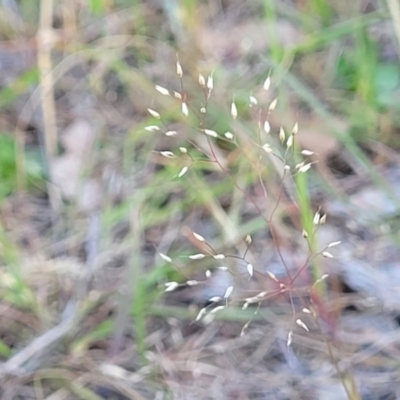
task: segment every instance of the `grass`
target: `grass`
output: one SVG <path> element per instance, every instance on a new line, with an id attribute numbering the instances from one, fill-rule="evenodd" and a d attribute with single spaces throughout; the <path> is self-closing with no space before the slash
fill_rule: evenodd
<path id="1" fill-rule="evenodd" d="M 311 336 L 320 334 L 313 328 L 332 301 L 327 281 L 312 285 L 324 275 L 324 261 L 315 231 L 320 227 L 314 220 L 318 208 L 309 189 L 318 182 L 322 192 L 331 194 L 334 180 L 321 178 L 313 163 L 309 172 L 292 174 L 296 165 L 303 161 L 296 135 L 290 134 L 298 116 L 311 116 L 350 153 L 352 161 L 382 190 L 398 200 L 376 169 L 372 157 L 363 150 L 370 139 L 399 150 L 397 139 L 400 77 L 395 32 L 390 31 L 396 19 L 396 7 L 376 2 L 370 10 L 360 10 L 361 2 L 348 8 L 323 0 L 313 0 L 297 6 L 290 2 L 269 0 L 249 3 L 245 14 L 242 3 L 233 1 L 226 5 L 191 1 L 163 4 L 158 10 L 145 2 L 93 0 L 79 6 L 70 1 L 54 7 L 53 31 L 61 34 L 50 48 L 54 95 L 45 98 L 34 88 L 47 77 L 43 67 L 32 66 L 7 79 L 0 89 L 1 135 L 0 152 L 0 203 L 12 202 L 25 191 L 31 197 L 44 192 L 44 168 L 36 161 L 44 143 L 23 151 L 24 164 L 20 164 L 13 129 L 42 128 L 38 111 L 56 109 L 57 130 L 47 126 L 50 135 L 60 135 L 68 124 L 81 117 L 96 121 L 99 130 L 89 164 L 82 173 L 82 181 L 94 180 L 101 187 L 101 229 L 90 237 L 87 220 L 91 216 L 79 209 L 79 196 L 68 199 L 69 206 L 37 211 L 53 213 L 52 226 L 35 232 L 34 214 L 19 223 L 33 226 L 38 244 L 33 251 L 48 259 L 62 256 L 79 262 L 86 275 L 84 284 L 70 273 L 66 278 L 57 271 L 35 271 L 47 275 L 42 287 L 34 283 L 32 271 L 21 266 L 30 253 L 25 238 L 18 239 L 21 228 L 0 230 L 2 269 L 1 303 L 35 320 L 40 328 L 10 340 L 17 332 L 3 328 L 0 338 L 0 355 L 5 363 L 48 328 L 62 323 L 68 301 L 76 302 L 78 311 L 72 327 L 55 341 L 57 360 L 43 350 L 42 362 L 18 366 L 37 377 L 18 384 L 40 399 L 60 391 L 79 398 L 101 399 L 101 384 L 84 381 L 86 366 L 81 373 L 72 373 L 74 362 L 81 360 L 90 364 L 100 354 L 101 360 L 128 370 L 133 366 L 118 359 L 128 351 L 135 369 L 150 379 L 142 388 L 149 398 L 160 389 L 170 390 L 167 375 L 155 371 L 152 357 L 161 355 L 167 347 L 164 328 L 174 332 L 176 343 L 181 343 L 173 321 L 195 320 L 206 301 L 201 289 L 207 285 L 206 268 L 213 274 L 226 262 L 230 269 L 233 294 L 226 295 L 227 286 L 219 289 L 223 298 L 206 307 L 206 317 L 222 323 L 238 323 L 249 331 L 265 324 L 278 326 L 282 322 L 285 334 L 311 329 Z M 5 25 L 0 34 L 18 48 L 20 35 L 26 39 L 39 26 L 39 13 L 33 12 L 31 2 L 20 2 L 19 13 L 24 30 Z M 256 48 L 249 42 L 239 41 L 244 48 L 230 47 L 229 41 L 242 34 L 242 21 L 267 26 L 268 42 Z M 323 333 L 331 360 L 341 375 L 349 399 L 361 398 L 350 369 L 342 371 L 339 367 L 341 354 Z M 265 267 L 262 250 L 271 240 L 289 276 L 288 282 Z M 175 282 L 184 289 L 188 280 L 199 282 L 191 288 L 193 295 L 189 308 L 170 304 L 183 290 L 164 296 L 165 282 Z M 295 247 L 308 246 L 306 263 L 294 272 L 286 250 Z M 97 273 L 88 269 L 85 244 L 92 239 L 96 245 Z M 153 88 L 156 84 L 186 95 L 181 101 L 161 95 Z M 273 98 L 278 98 L 276 109 L 271 111 L 271 133 L 261 129 Z M 177 53 L 184 72 L 181 80 L 175 71 Z M 224 42 L 215 30 L 221 23 L 227 32 Z M 123 396 L 125 384 L 121 376 L 115 390 Z M 73 40 L 61 39 L 71 26 L 75 32 Z M 390 49 L 396 49 L 391 57 L 382 53 L 384 41 Z M 116 240 L 118 227 L 126 225 L 128 232 Z M 205 253 L 205 260 L 190 260 L 189 255 Z M 164 137 L 164 130 L 177 130 L 177 137 Z M 248 107 L 249 95 L 259 99 L 259 104 Z M 261 90 L 268 75 L 272 83 L 268 91 Z M 215 84 L 211 92 L 207 87 L 207 79 L 212 76 Z M 285 20 L 296 32 L 283 32 Z M 205 88 L 198 83 L 199 72 L 205 76 Z M 182 102 L 189 106 L 189 116 L 182 114 Z M 4 4 L 0 9 L 0 17 L 11 11 Z M 287 135 L 279 141 L 279 126 L 283 127 Z M 162 131 L 150 132 L 144 128 L 156 125 Z M 147 107 L 160 113 L 162 118 L 147 113 Z M 208 33 L 215 46 L 202 42 Z M 18 184 L 18 172 L 29 185 Z M 265 287 L 269 294 L 253 299 Z M 301 308 L 311 308 L 311 315 L 301 314 Z M 302 228 L 308 233 L 308 242 L 301 238 Z M 122 268 L 106 266 L 121 260 Z M 177 157 L 162 156 L 164 151 L 172 151 Z M 271 145 L 272 152 L 261 149 L 266 142 Z M 159 252 L 171 258 L 172 263 L 160 258 Z M 208 48 L 217 48 L 213 56 L 206 52 Z M 307 134 L 301 123 L 298 135 Z M 318 162 L 328 164 L 329 154 Z M 267 302 L 274 312 L 260 306 Z M 246 235 L 251 235 L 253 243 L 245 242 Z M 224 253 L 224 261 L 212 258 Z M 216 306 L 225 307 L 219 311 L 210 311 Z M 70 285 L 55 284 L 61 279 Z M 315 304 L 309 304 L 310 292 Z M 313 279 L 303 277 L 308 271 Z M 198 110 L 207 107 L 206 115 Z M 232 132 L 233 139 L 223 133 Z M 290 174 L 283 166 L 290 165 Z M 241 310 L 244 303 L 251 307 Z"/>

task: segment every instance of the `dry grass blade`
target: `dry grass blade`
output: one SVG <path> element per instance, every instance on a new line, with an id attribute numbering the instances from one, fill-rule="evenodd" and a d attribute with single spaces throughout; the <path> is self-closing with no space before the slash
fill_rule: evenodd
<path id="1" fill-rule="evenodd" d="M 49 176 L 51 181 L 51 163 L 53 158 L 56 154 L 57 148 L 57 134 L 56 113 L 54 93 L 53 66 L 52 65 L 51 53 L 55 38 L 52 27 L 53 21 L 53 0 L 41 0 L 40 24 L 37 35 L 38 56 L 37 57 L 38 67 L 40 74 L 41 90 L 41 104 L 43 115 L 43 120 L 45 143 L 45 150 Z M 48 185 L 50 200 L 54 211 L 58 211 L 61 205 L 60 196 L 55 187 L 50 182 Z"/>
<path id="2" fill-rule="evenodd" d="M 393 21 L 393 26 L 396 34 L 398 49 L 400 52 L 400 5 L 399 1 L 395 0 L 387 0 L 388 7 L 390 11 Z"/>
<path id="3" fill-rule="evenodd" d="M 42 357 L 50 348 L 58 343 L 73 329 L 76 324 L 78 315 L 78 303 L 71 301 L 64 312 L 65 318 L 60 324 L 52 328 L 40 336 L 36 338 L 29 344 L 12 357 L 6 362 L 0 365 L 0 376 L 13 375 L 20 376 L 32 372 L 32 369 L 36 369 L 35 365 L 37 362 L 38 358 Z"/>

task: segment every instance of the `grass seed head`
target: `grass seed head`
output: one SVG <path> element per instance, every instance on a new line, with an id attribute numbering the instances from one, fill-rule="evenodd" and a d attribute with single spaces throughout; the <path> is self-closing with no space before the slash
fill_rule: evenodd
<path id="1" fill-rule="evenodd" d="M 176 72 L 179 78 L 182 78 L 183 76 L 183 72 L 182 67 L 179 61 L 179 59 L 176 64 Z"/>
<path id="2" fill-rule="evenodd" d="M 234 102 L 232 102 L 231 107 L 231 114 L 233 119 L 236 120 L 236 119 L 238 115 L 238 113 L 236 105 Z"/>
<path id="3" fill-rule="evenodd" d="M 290 135 L 288 139 L 287 140 L 286 144 L 287 148 L 291 148 L 293 144 L 293 135 Z"/>
<path id="4" fill-rule="evenodd" d="M 205 309 L 207 308 L 202 308 L 199 312 L 195 320 L 196 321 L 198 321 L 205 315 L 207 310 Z"/>
<path id="5" fill-rule="evenodd" d="M 308 164 L 302 166 L 297 170 L 301 173 L 304 173 L 308 171 L 311 167 L 312 163 L 308 163 Z"/>
<path id="6" fill-rule="evenodd" d="M 296 322 L 296 324 L 304 329 L 308 332 L 309 332 L 309 328 L 307 326 L 301 319 L 297 319 Z"/>
<path id="7" fill-rule="evenodd" d="M 172 259 L 168 256 L 162 253 L 159 253 L 159 256 L 164 260 L 170 263 L 172 263 Z"/>
<path id="8" fill-rule="evenodd" d="M 306 156 L 310 156 L 316 154 L 312 151 L 308 150 L 305 149 L 301 151 L 301 154 Z"/>
<path id="9" fill-rule="evenodd" d="M 204 133 L 209 136 L 217 138 L 215 137 L 218 137 L 218 134 L 213 130 L 208 129 L 204 129 Z"/>
<path id="10" fill-rule="evenodd" d="M 157 111 L 153 110 L 150 108 L 147 109 L 147 110 L 152 117 L 159 119 L 161 118 L 161 116 Z"/>
<path id="11" fill-rule="evenodd" d="M 315 214 L 313 220 L 313 225 L 317 226 L 318 225 L 320 224 L 321 215 L 320 214 L 320 210 L 318 210 Z"/>
<path id="12" fill-rule="evenodd" d="M 222 310 L 226 308 L 227 307 L 220 305 L 222 306 L 218 306 L 212 309 L 211 312 L 211 313 L 215 313 Z"/>
<path id="13" fill-rule="evenodd" d="M 286 138 L 285 132 L 283 128 L 284 127 L 280 127 L 279 135 L 279 139 L 281 142 L 282 144 L 285 140 L 285 136 Z"/>
<path id="14" fill-rule="evenodd" d="M 264 82 L 263 87 L 264 90 L 267 91 L 271 88 L 270 87 L 271 81 L 269 75 Z"/>
<path id="15" fill-rule="evenodd" d="M 257 105 L 258 103 L 257 99 L 253 96 L 250 96 L 249 98 L 250 102 L 250 106 Z"/>
<path id="16" fill-rule="evenodd" d="M 264 144 L 262 147 L 265 152 L 269 154 L 273 153 L 273 151 L 270 146 L 269 144 Z"/>
<path id="17" fill-rule="evenodd" d="M 319 279 L 318 279 L 314 282 L 313 287 L 314 287 L 329 277 L 329 275 L 327 274 L 322 275 Z"/>
<path id="18" fill-rule="evenodd" d="M 207 84 L 206 82 L 207 89 L 211 92 L 214 86 L 213 77 L 212 75 L 209 75 L 207 79 Z"/>
<path id="19" fill-rule="evenodd" d="M 249 304 L 258 303 L 264 299 L 268 292 L 264 291 L 259 293 L 255 296 L 251 297 L 245 299 L 245 302 Z"/>
<path id="20" fill-rule="evenodd" d="M 190 167 L 184 166 L 181 170 L 178 175 L 179 178 L 185 175 L 187 172 L 189 168 Z"/>
<path id="21" fill-rule="evenodd" d="M 201 74 L 199 74 L 198 81 L 201 87 L 204 88 L 206 86 L 206 82 L 204 76 Z"/>
<path id="22" fill-rule="evenodd" d="M 295 136 L 298 132 L 298 123 L 296 122 L 292 130 L 292 135 L 293 135 Z"/>
<path id="23" fill-rule="evenodd" d="M 161 151 L 160 154 L 165 157 L 168 158 L 174 158 L 175 156 L 173 152 L 169 151 Z"/>
<path id="24" fill-rule="evenodd" d="M 231 132 L 227 132 L 223 135 L 229 140 L 233 140 L 234 137 L 232 133 Z"/>
<path id="25" fill-rule="evenodd" d="M 146 126 L 144 129 L 149 132 L 155 132 L 160 130 L 160 127 L 155 125 L 149 125 L 151 126 Z"/>
<path id="26" fill-rule="evenodd" d="M 226 290 L 224 296 L 222 296 L 226 299 L 229 298 L 233 291 L 233 286 L 229 286 Z"/>
<path id="27" fill-rule="evenodd" d="M 182 102 L 182 112 L 185 117 L 187 117 L 189 114 L 189 110 L 186 102 Z"/>
<path id="28" fill-rule="evenodd" d="M 199 260 L 205 258 L 205 255 L 201 253 L 197 253 L 199 254 L 190 255 L 189 258 L 193 260 Z"/>
<path id="29" fill-rule="evenodd" d="M 269 107 L 269 110 L 270 112 L 275 110 L 275 107 L 276 109 L 278 99 L 276 97 L 271 103 Z"/>
<path id="30" fill-rule="evenodd" d="M 273 280 L 276 282 L 278 282 L 278 280 L 276 276 L 272 272 L 268 271 L 267 272 L 268 276 Z"/>
<path id="31" fill-rule="evenodd" d="M 250 322 L 249 320 L 243 327 L 241 331 L 240 337 L 243 337 L 247 330 L 249 326 Z"/>
<path id="32" fill-rule="evenodd" d="M 170 94 L 169 90 L 161 86 L 157 85 L 155 85 L 155 89 L 161 94 L 166 96 L 170 96 Z"/>
<path id="33" fill-rule="evenodd" d="M 197 240 L 201 242 L 205 242 L 205 238 L 201 235 L 195 232 L 192 232 L 193 235 L 196 239 Z"/>
<path id="34" fill-rule="evenodd" d="M 293 332 L 292 329 L 290 332 L 289 330 L 287 341 L 287 347 L 291 347 L 290 346 L 292 342 Z"/>
<path id="35" fill-rule="evenodd" d="M 172 282 L 166 282 L 165 285 L 166 287 L 165 292 L 170 292 L 174 290 L 178 287 L 179 287 L 179 283 L 174 281 L 170 281 Z"/>

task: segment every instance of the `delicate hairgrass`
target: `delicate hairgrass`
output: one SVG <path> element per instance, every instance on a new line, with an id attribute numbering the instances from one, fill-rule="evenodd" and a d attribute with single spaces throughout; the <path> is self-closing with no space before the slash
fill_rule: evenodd
<path id="1" fill-rule="evenodd" d="M 247 221 L 240 221 L 241 196 L 257 178 L 259 165 L 278 155 L 284 160 L 282 166 L 285 185 L 293 177 L 293 193 L 298 205 L 303 239 L 308 242 L 314 255 L 309 261 L 313 266 L 314 286 L 323 296 L 325 276 L 320 269 L 321 258 L 334 256 L 339 241 L 332 242 L 321 250 L 315 238 L 315 232 L 326 217 L 322 211 L 315 213 L 311 206 L 308 191 L 308 174 L 314 165 L 305 158 L 314 154 L 310 151 L 298 148 L 295 135 L 284 123 L 280 146 L 277 128 L 266 118 L 260 118 L 260 137 L 266 140 L 258 141 L 256 136 L 248 135 L 259 147 L 243 145 L 241 120 L 244 106 L 239 94 L 231 93 L 226 98 L 226 116 L 222 116 L 216 125 L 206 123 L 213 115 L 221 113 L 209 101 L 218 89 L 218 75 L 209 72 L 198 75 L 198 85 L 205 95 L 200 104 L 193 104 L 183 90 L 163 84 L 155 86 L 144 78 L 139 69 L 126 62 L 120 50 L 125 46 L 140 45 L 137 57 L 140 66 L 140 51 L 151 53 L 137 38 L 128 38 L 128 43 L 119 35 L 115 35 L 116 46 L 110 46 L 113 36 L 85 45 L 77 56 L 73 49 L 71 67 L 87 60 L 100 63 L 105 67 L 92 70 L 88 78 L 93 87 L 103 87 L 103 71 L 114 73 L 123 86 L 162 98 L 158 104 L 149 103 L 150 109 L 145 126 L 132 128 L 132 134 L 123 149 L 123 163 L 130 176 L 133 164 L 139 160 L 144 165 L 148 156 L 161 168 L 146 184 L 141 229 L 173 220 L 191 207 L 201 205 L 217 220 L 223 231 L 222 238 L 207 238 L 207 234 L 193 234 L 191 251 L 184 258 L 165 245 L 155 263 L 158 267 L 139 274 L 131 289 L 135 288 L 135 299 L 132 303 L 136 331 L 135 336 L 140 353 L 144 354 L 146 331 L 143 323 L 147 315 L 195 319 L 196 313 L 190 308 L 175 308 L 164 304 L 160 306 L 154 305 L 150 298 L 163 290 L 157 285 L 168 280 L 166 287 L 198 285 L 193 278 L 183 282 L 180 275 L 170 272 L 175 266 L 190 260 L 189 255 L 204 254 L 202 262 L 210 260 L 218 265 L 214 270 L 229 271 L 224 262 L 237 252 L 228 250 L 242 238 L 244 245 L 241 276 L 245 279 L 256 278 L 260 269 L 258 263 L 246 259 L 246 248 L 253 243 L 246 235 L 259 232 L 266 224 L 262 215 Z M 346 57 L 335 59 L 335 52 L 330 53 L 332 71 L 343 59 L 352 69 L 352 89 L 357 97 L 344 114 L 361 125 L 363 134 L 374 134 L 378 127 L 377 110 L 380 106 L 374 80 L 380 61 L 367 28 L 387 17 L 381 10 L 358 15 L 337 23 L 332 19 L 341 16 L 327 0 L 312 0 L 305 5 L 305 12 L 301 12 L 285 2 L 261 2 L 270 35 L 270 55 L 274 63 L 274 74 L 264 72 L 258 83 L 268 97 L 266 102 L 258 91 L 246 94 L 248 103 L 254 111 L 260 103 L 268 113 L 282 106 L 275 97 L 275 88 L 288 86 L 325 120 L 327 128 L 332 122 L 330 112 L 312 91 L 292 80 L 293 76 L 286 72 L 298 53 L 305 57 L 315 51 L 336 47 L 338 40 L 349 37 L 353 39 L 352 57 L 347 57 L 350 52 L 345 48 L 340 53 Z M 206 156 L 189 144 L 153 149 L 155 143 L 161 135 L 163 140 L 179 140 L 185 133 L 175 126 L 165 129 L 176 109 L 166 106 L 176 100 L 180 123 L 190 124 L 199 115 L 203 115 L 204 124 L 196 127 L 196 133 L 204 140 L 228 146 L 242 145 L 247 160 L 235 166 L 236 182 L 230 181 L 227 175 L 225 181 L 215 183 L 205 177 L 203 173 L 215 174 L 218 165 L 205 160 Z M 12 243 L 1 229 L 2 260 L 8 265 L 2 289 L 3 298 L 13 306 L 40 314 L 36 297 L 19 268 L 20 249 Z M 204 312 L 216 319 L 232 320 L 244 322 L 243 333 L 250 327 L 249 320 L 268 320 L 275 324 L 280 322 L 261 308 L 256 315 L 251 305 L 259 305 L 267 296 L 264 292 L 238 300 L 235 283 L 231 294 L 225 299 L 217 295 L 212 300 L 217 304 Z M 46 379 L 69 390 L 79 398 L 96 398 L 96 393 L 82 387 L 66 369 L 58 369 L 67 375 L 63 376 L 56 369 L 37 374 L 37 380 Z M 11 105 L 37 81 L 36 72 L 32 70 L 16 78 L 11 85 L 0 92 L 0 106 Z M 382 190 L 384 182 L 358 147 L 354 137 L 342 134 L 340 127 L 333 127 L 338 136 L 355 159 L 368 173 Z M 280 44 L 278 29 L 281 14 L 303 25 L 306 33 L 298 43 L 286 47 Z M 109 228 L 137 206 L 137 197 L 128 195 L 116 206 L 105 205 L 103 212 L 104 226 Z M 112 325 L 105 321 L 71 345 L 73 353 L 82 354 L 92 342 L 106 337 Z M 310 317 L 317 311 L 308 304 L 301 311 L 308 316 L 296 315 L 287 337 L 287 345 L 291 346 L 302 329 L 299 320 L 311 331 L 315 328 Z M 92 0 L 87 3 L 93 16 L 115 11 L 115 6 L 102 1 Z M 134 28 L 142 33 L 149 28 L 140 7 L 136 7 Z M 180 195 L 185 190 L 191 191 L 176 203 L 166 201 L 166 194 L 158 190 L 161 185 Z M 358 398 L 354 381 L 350 374 L 346 373 L 341 377 L 353 399 Z M 194 74 L 176 59 L 176 78 L 185 80 Z M 233 206 L 229 209 L 220 206 L 218 196 L 233 192 Z M 279 274 L 268 271 L 268 277 L 283 290 L 291 290 L 291 284 L 284 285 Z M 387 0 L 393 21 L 397 21 L 395 2 Z M 65 64 L 55 67 L 55 75 L 63 75 L 68 68 Z M 241 313 L 235 308 L 240 300 L 250 307 Z M 213 268 L 204 271 L 204 280 L 208 279 L 215 273 Z M 345 74 L 341 71 L 333 71 L 332 79 L 342 78 Z M 0 343 L 0 353 L 6 357 L 9 350 Z M 297 161 L 284 156 L 286 150 L 295 157 L 300 156 Z M 282 82 L 275 74 L 280 68 L 284 73 Z M 136 271 L 140 262 L 132 260 L 131 269 Z M 24 2 L 20 4 L 24 15 L 29 2 Z M 194 5 L 183 2 L 184 12 Z M 208 240 L 215 249 L 202 247 Z M 68 54 L 75 44 L 62 49 Z M 140 143 L 140 155 L 135 151 L 136 143 Z M 169 14 L 171 25 L 179 23 L 173 20 L 174 16 Z M 263 133 L 274 135 L 274 140 L 269 140 Z M 357 116 L 359 111 L 366 115 L 364 119 Z M 281 216 L 278 209 L 274 215 L 278 220 Z M 235 122 L 231 127 L 226 120 Z M 268 66 L 269 58 L 264 60 Z"/>
<path id="2" fill-rule="evenodd" d="M 275 235 L 271 224 L 278 206 L 282 199 L 283 187 L 290 191 L 292 185 L 295 189 L 302 227 L 301 235 L 307 242 L 310 254 L 302 267 L 295 273 L 289 271 L 277 244 L 277 251 L 285 266 L 288 282 L 284 282 L 270 271 L 265 272 L 278 286 L 277 290 L 271 293 L 261 292 L 257 295 L 243 300 L 242 310 L 246 310 L 251 305 L 255 305 L 255 310 L 243 327 L 241 335 L 244 335 L 266 299 L 284 293 L 289 296 L 293 313 L 293 322 L 309 333 L 310 327 L 300 318 L 296 317 L 297 313 L 293 300 L 293 294 L 297 292 L 296 282 L 302 271 L 312 265 L 313 282 L 308 289 L 310 296 L 319 303 L 326 293 L 325 281 L 328 275 L 322 274 L 321 257 L 332 258 L 333 254 L 326 249 L 337 246 L 341 241 L 331 242 L 327 247 L 319 251 L 315 233 L 326 220 L 326 214 L 321 214 L 320 210 L 313 212 L 311 206 L 306 175 L 314 163 L 306 159 L 314 153 L 306 149 L 299 149 L 296 138 L 301 128 L 296 122 L 290 132 L 281 127 L 275 138 L 268 119 L 259 114 L 257 138 L 252 139 L 248 146 L 242 148 L 244 157 L 255 169 L 261 169 L 261 156 L 256 160 L 250 147 L 262 149 L 279 173 L 282 181 L 279 193 L 268 213 L 268 217 L 255 205 L 269 228 L 275 242 Z M 226 213 L 221 210 L 208 183 L 196 173 L 196 163 L 207 162 L 214 166 L 231 181 L 233 190 L 246 194 L 238 185 L 238 181 L 230 172 L 219 158 L 214 140 L 222 139 L 235 140 L 234 144 L 239 147 L 243 143 L 243 135 L 236 139 L 237 129 L 241 114 L 234 100 L 230 104 L 230 112 L 233 122 L 228 133 L 220 134 L 218 129 L 207 125 L 205 117 L 214 88 L 214 81 L 211 74 L 207 79 L 200 73 L 199 82 L 204 94 L 204 102 L 198 115 L 199 131 L 205 134 L 209 150 L 199 149 L 192 140 L 187 140 L 183 154 L 191 155 L 192 171 L 190 185 L 203 204 L 207 204 L 212 214 L 226 233 L 228 241 L 237 241 L 237 234 L 232 232 L 232 226 L 227 222 Z M 225 288 L 225 292 L 210 299 L 210 305 L 199 310 L 194 322 L 203 321 L 207 324 L 217 314 L 226 310 L 230 305 L 239 302 L 235 293 L 237 279 L 242 273 L 236 268 L 232 270 L 224 265 L 216 268 L 229 272 L 234 278 L 232 284 Z M 246 235 L 244 241 L 247 245 L 242 256 L 233 255 L 216 251 L 203 235 L 193 232 L 193 239 L 206 246 L 202 252 L 192 254 L 187 257 L 192 260 L 203 260 L 211 257 L 216 261 L 234 258 L 244 261 L 243 268 L 249 280 L 253 278 L 256 271 L 253 265 L 245 259 L 251 243 L 251 237 Z M 165 285 L 165 291 L 175 291 L 178 287 L 198 285 L 198 281 L 189 280 L 185 282 L 168 281 Z M 176 96 L 178 101 L 186 97 L 183 81 L 183 76 L 178 66 L 177 74 L 181 82 L 182 91 L 180 96 Z M 269 104 L 268 113 L 274 112 L 279 101 L 275 97 Z M 269 75 L 265 80 L 263 86 L 264 91 L 269 93 L 271 85 L 271 79 Z M 293 340 L 293 325 L 288 334 L 287 345 L 290 346 Z M 186 186 L 188 182 L 183 178 L 188 169 L 185 165 L 179 175 Z M 262 141 L 261 126 L 264 134 L 271 138 L 271 144 Z M 256 109 L 259 103 L 256 99 L 250 100 L 250 108 Z M 175 157 L 175 153 L 166 149 L 162 154 L 171 158 Z M 203 153 L 202 157 L 194 156 L 191 147 Z M 212 277 L 212 273 L 208 268 L 204 275 L 206 280 Z M 313 309 L 312 314 L 315 323 L 319 313 Z M 304 304 L 303 310 L 309 309 L 302 296 L 298 294 Z M 267 197 L 267 189 L 259 178 L 265 194 Z M 167 263 L 171 258 L 167 256 L 161 256 Z M 276 138 L 282 146 L 277 148 Z M 151 113 L 156 119 L 159 114 Z M 225 304 L 217 304 L 224 300 Z M 331 344 L 327 343 L 329 349 Z"/>

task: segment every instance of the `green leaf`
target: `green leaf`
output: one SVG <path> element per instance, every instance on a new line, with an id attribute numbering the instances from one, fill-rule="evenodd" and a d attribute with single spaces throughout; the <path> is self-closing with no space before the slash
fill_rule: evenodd
<path id="1" fill-rule="evenodd" d="M 90 9 L 93 14 L 100 14 L 104 12 L 105 8 L 105 0 L 90 0 Z"/>

